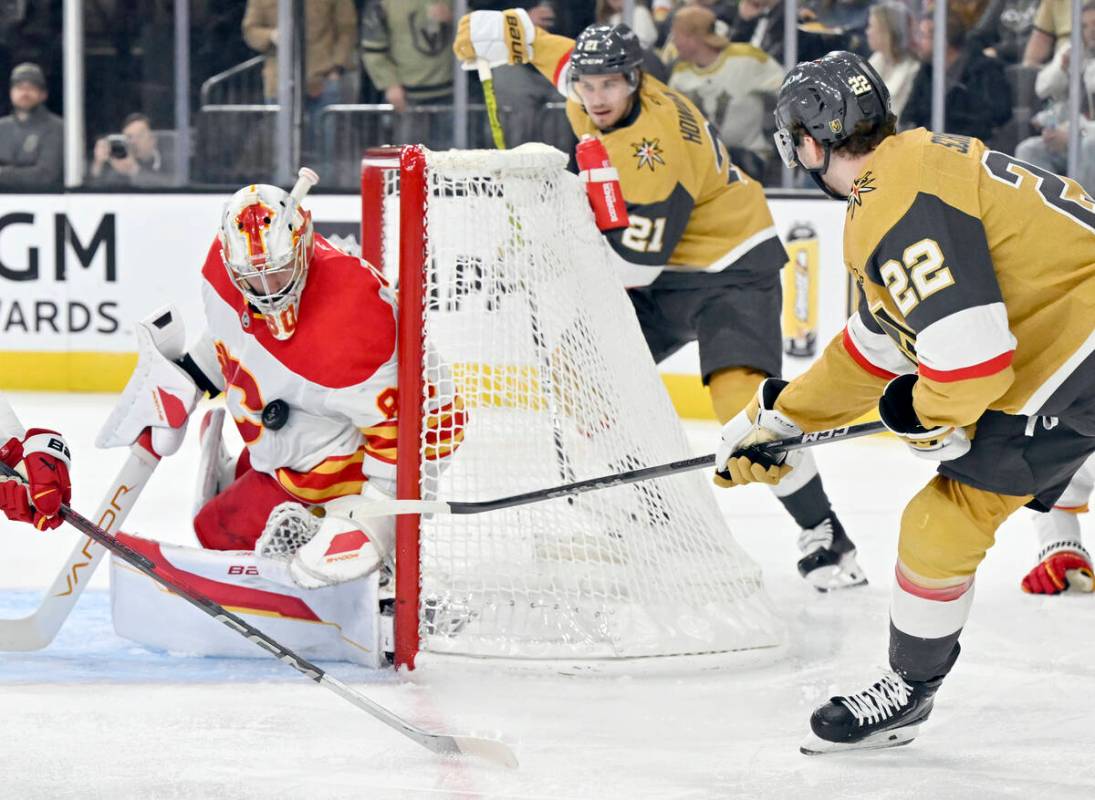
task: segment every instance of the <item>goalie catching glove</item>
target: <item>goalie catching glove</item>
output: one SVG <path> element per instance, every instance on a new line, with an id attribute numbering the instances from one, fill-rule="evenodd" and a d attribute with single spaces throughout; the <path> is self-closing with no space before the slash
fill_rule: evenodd
<path id="1" fill-rule="evenodd" d="M 911 373 L 896 377 L 888 383 L 879 402 L 879 414 L 884 425 L 903 440 L 918 457 L 935 461 L 945 461 L 958 458 L 967 453 L 971 445 L 965 429 L 949 425 L 926 428 L 916 414 L 913 402 L 913 393 L 918 377 Z"/>
<path id="2" fill-rule="evenodd" d="M 513 9 L 505 11 L 476 11 L 466 15 L 460 20 L 453 46 L 455 56 L 465 64 L 473 64 L 479 59 L 486 60 L 492 67 L 500 65 L 530 63 L 533 56 L 532 44 L 536 30 L 526 11 L 522 9 Z"/>
<path id="3" fill-rule="evenodd" d="M 71 464 L 69 448 L 61 434 L 48 429 L 32 428 L 22 438 L 12 437 L 0 448 L 0 460 L 25 475 L 27 482 L 14 477 L 0 478 L 0 509 L 11 520 L 30 523 L 40 530 L 57 528 L 61 525 L 60 506 L 71 501 L 71 488 L 69 469 Z"/>
<path id="4" fill-rule="evenodd" d="M 354 509 L 372 502 L 390 499 L 367 484 L 362 494 L 330 501 L 324 506 L 305 506 L 296 502 L 283 503 L 274 508 L 255 547 L 256 561 L 260 576 L 287 586 L 315 589 L 365 577 L 376 571 L 390 556 L 394 542 L 395 522 L 393 517 L 354 518 Z"/>
<path id="5" fill-rule="evenodd" d="M 714 482 L 721 487 L 737 486 L 757 482 L 775 485 L 800 463 L 803 457 L 801 452 L 793 451 L 770 455 L 757 449 L 756 445 L 802 434 L 803 430 L 774 408 L 777 397 L 787 385 L 786 381 L 770 378 L 762 382 L 754 398 L 747 407 L 733 418 L 723 427 L 719 446 L 716 453 Z"/>

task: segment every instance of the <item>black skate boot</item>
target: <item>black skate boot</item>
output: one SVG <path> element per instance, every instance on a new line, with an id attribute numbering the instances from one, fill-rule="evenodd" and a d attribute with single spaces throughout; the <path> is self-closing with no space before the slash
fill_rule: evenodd
<path id="1" fill-rule="evenodd" d="M 799 549 L 805 554 L 797 563 L 800 574 L 820 592 L 866 585 L 868 581 L 857 561 L 855 545 L 846 534 L 835 513 L 831 514 L 815 527 L 801 530 L 798 540 Z"/>
<path id="2" fill-rule="evenodd" d="M 942 677 L 922 682 L 906 680 L 895 672 L 887 670 L 879 680 L 866 689 L 851 695 L 834 697 L 814 711 L 810 720 L 813 733 L 800 747 L 802 754 L 813 755 L 850 750 L 889 748 L 906 744 L 916 737 L 920 724 L 928 718 L 933 706 L 933 697 L 942 682 Z"/>

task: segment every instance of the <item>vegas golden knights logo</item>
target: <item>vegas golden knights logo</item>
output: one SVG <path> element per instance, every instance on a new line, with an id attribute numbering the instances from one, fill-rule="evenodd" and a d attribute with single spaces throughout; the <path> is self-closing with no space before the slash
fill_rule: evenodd
<path id="1" fill-rule="evenodd" d="M 792 356 L 811 357 L 816 351 L 819 308 L 819 244 L 816 230 L 810 222 L 798 222 L 793 225 L 787 236 L 787 249 L 790 259 L 783 273 L 783 306 L 782 325 L 785 353 Z"/>

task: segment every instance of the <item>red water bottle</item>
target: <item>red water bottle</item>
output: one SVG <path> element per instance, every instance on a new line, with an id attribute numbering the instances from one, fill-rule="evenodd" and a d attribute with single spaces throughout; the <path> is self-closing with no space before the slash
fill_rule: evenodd
<path id="1" fill-rule="evenodd" d="M 603 142 L 587 133 L 576 146 L 576 161 L 580 171 L 579 176 L 585 184 L 589 202 L 594 213 L 596 224 L 600 231 L 607 231 L 629 227 L 629 220 L 625 202 L 619 180 L 618 171 L 612 166 Z"/>

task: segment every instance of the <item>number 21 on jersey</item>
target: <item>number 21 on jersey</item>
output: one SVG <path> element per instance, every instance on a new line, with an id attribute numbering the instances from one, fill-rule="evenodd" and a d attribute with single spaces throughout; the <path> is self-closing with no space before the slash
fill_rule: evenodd
<path id="1" fill-rule="evenodd" d="M 660 252 L 664 246 L 665 217 L 660 217 L 653 219 L 631 213 L 630 218 L 630 225 L 624 232 L 621 240 L 623 245 L 637 252 Z"/>

